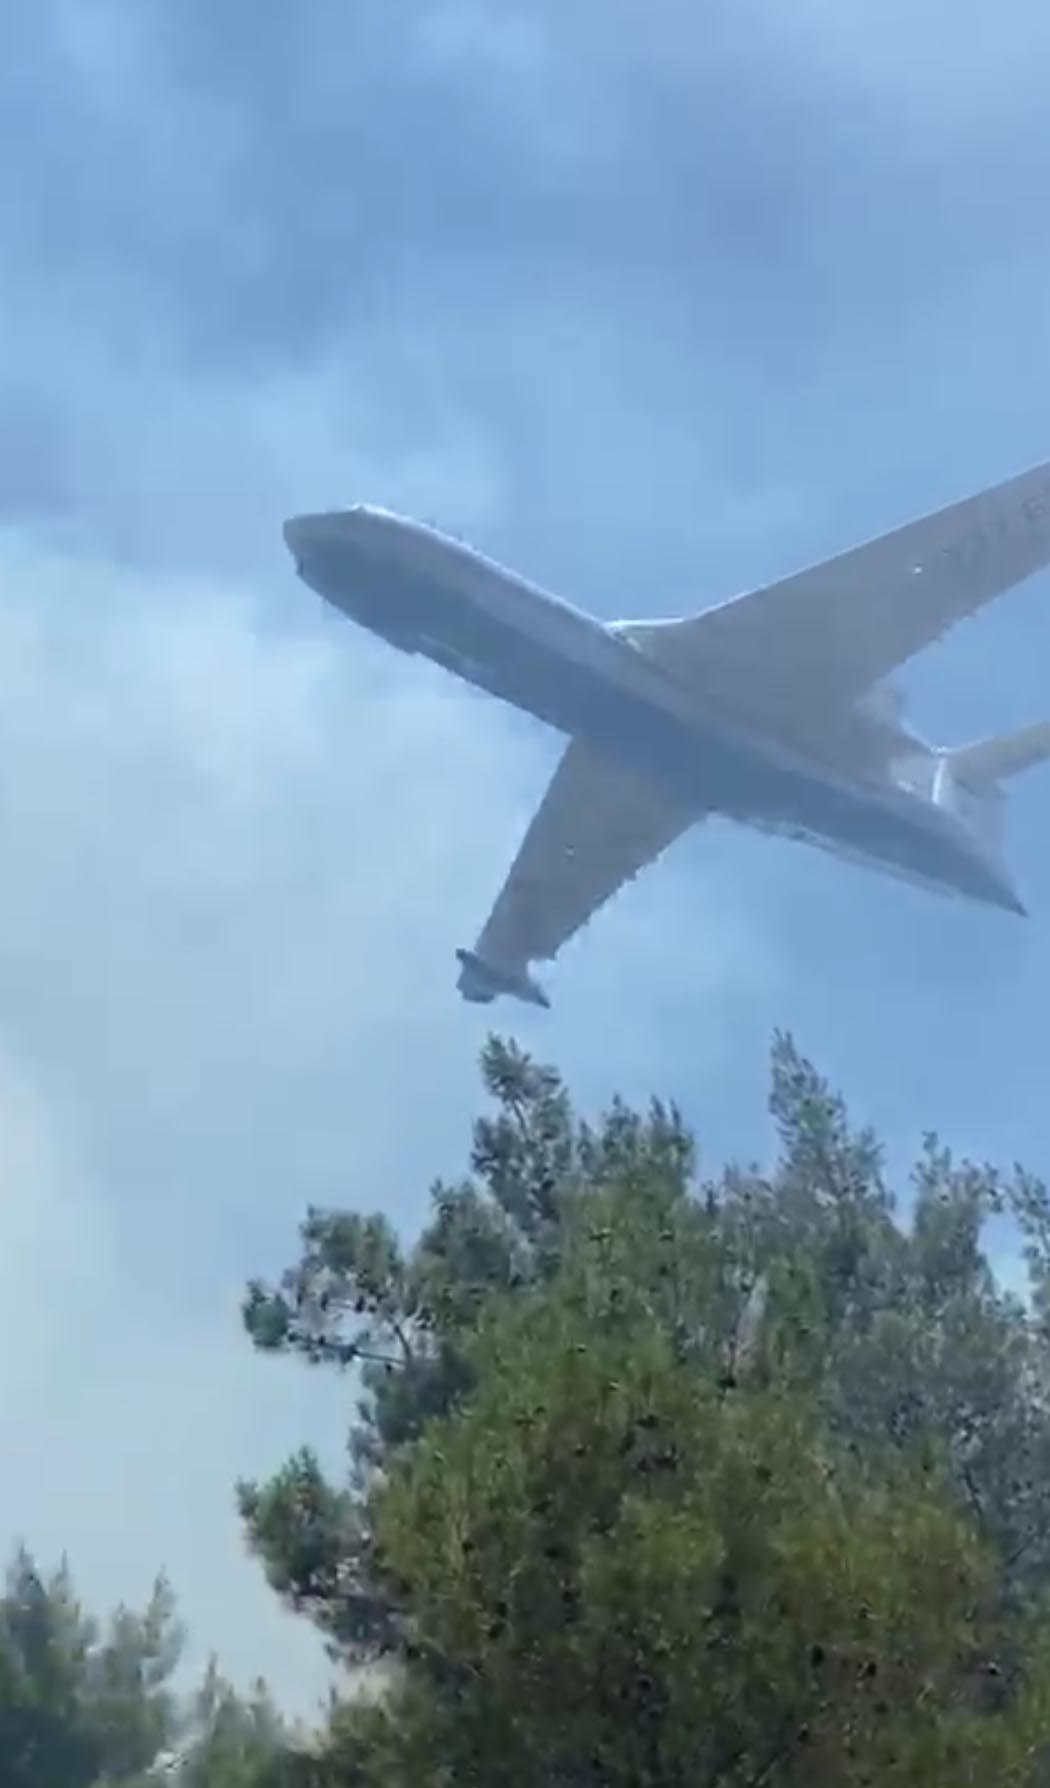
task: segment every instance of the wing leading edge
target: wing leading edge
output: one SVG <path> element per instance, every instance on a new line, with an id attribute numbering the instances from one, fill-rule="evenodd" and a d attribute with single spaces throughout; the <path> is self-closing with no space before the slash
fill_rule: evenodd
<path id="1" fill-rule="evenodd" d="M 632 622 L 620 627 L 641 646 L 681 676 L 704 672 L 714 663 L 726 674 L 762 671 L 784 685 L 819 688 L 827 695 L 850 701 L 963 620 L 1050 562 L 1050 462 L 777 582 L 694 617 L 654 623 Z"/>
<path id="2" fill-rule="evenodd" d="M 472 952 L 460 951 L 461 973 L 458 987 L 465 998 L 486 1001 L 503 991 L 543 1005 L 547 1001 L 527 972 L 531 962 L 553 959 L 562 945 L 594 915 L 623 885 L 664 852 L 677 837 L 704 816 L 700 811 L 669 802 L 662 791 L 617 764 L 610 763 L 577 739 L 570 742 L 529 827 L 508 876 Z"/>

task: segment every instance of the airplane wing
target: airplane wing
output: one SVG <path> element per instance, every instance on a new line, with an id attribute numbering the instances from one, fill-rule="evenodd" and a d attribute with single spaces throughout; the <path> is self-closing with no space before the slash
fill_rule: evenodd
<path id="1" fill-rule="evenodd" d="M 703 817 L 700 811 L 671 803 L 660 789 L 594 752 L 578 739 L 568 745 L 473 951 L 461 953 L 460 989 L 467 998 L 488 999 L 503 991 L 546 1003 L 526 973 L 532 961 L 554 958 L 561 946 L 624 884 L 658 856 L 688 827 Z"/>
<path id="2" fill-rule="evenodd" d="M 815 685 L 850 700 L 990 601 L 1050 562 L 1050 463 L 1046 464 L 815 566 L 690 619 L 621 625 L 621 630 L 679 675 L 701 674 L 715 665 L 729 677 L 752 671 L 803 687 Z"/>

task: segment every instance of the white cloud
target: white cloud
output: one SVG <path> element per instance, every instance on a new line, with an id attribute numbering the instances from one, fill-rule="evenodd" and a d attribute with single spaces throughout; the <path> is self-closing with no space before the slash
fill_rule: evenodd
<path id="1" fill-rule="evenodd" d="M 0 1304 L 4 1314 L 5 1346 L 0 1367 L 0 1427 L 4 1457 L 0 1526 L 9 1547 L 22 1538 L 48 1569 L 68 1550 L 84 1600 L 99 1613 L 122 1599 L 141 1606 L 160 1567 L 168 1569 L 187 1609 L 199 1617 L 186 1669 L 201 1670 L 209 1638 L 219 1635 L 228 1667 L 245 1683 L 262 1666 L 274 1667 L 288 1705 L 309 1710 L 322 1677 L 316 1641 L 301 1623 L 284 1616 L 245 1557 L 237 1530 L 230 1489 L 237 1473 L 270 1465 L 273 1434 L 294 1433 L 321 1408 L 313 1387 L 271 1380 L 265 1400 L 252 1380 L 255 1365 L 216 1314 L 194 1332 L 171 1333 L 142 1322 L 139 1294 L 128 1295 L 126 1275 L 147 1264 L 121 1259 L 114 1204 L 68 1147 L 69 1128 L 5 1057 L 0 1064 Z"/>
<path id="2" fill-rule="evenodd" d="M 432 76 L 463 84 L 491 107 L 502 128 L 514 122 L 534 153 L 543 153 L 555 161 L 596 159 L 609 147 L 613 117 L 608 107 L 601 104 L 586 62 L 581 62 L 573 19 L 540 10 L 505 9 L 498 14 L 474 0 L 452 0 L 423 8 L 418 17 L 413 35 L 418 64 Z"/>
<path id="3" fill-rule="evenodd" d="M 45 1103 L 6 1057 L 0 1059 L 0 1256 L 0 1299 L 8 1342 L 0 1369 L 0 1405 L 6 1437 L 5 1456 L 12 1457 L 17 1423 L 39 1416 L 43 1389 L 65 1366 L 65 1311 L 90 1289 L 95 1272 L 109 1254 L 104 1214 L 90 1196 L 76 1197 L 76 1173 L 65 1159 Z"/>
<path id="4" fill-rule="evenodd" d="M 0 1150 L 5 1158 L 4 1304 L 19 1345 L 5 1355 L 5 1481 L 0 1497 L 0 1531 L 22 1534 L 47 1557 L 66 1546 L 92 1600 L 143 1595 L 157 1566 L 170 1568 L 198 1643 L 212 1645 L 241 1677 L 263 1667 L 300 1704 L 319 1668 L 308 1630 L 281 1617 L 255 1566 L 241 1558 L 231 1499 L 236 1475 L 273 1468 L 288 1449 L 311 1437 L 339 1458 L 346 1391 L 255 1359 L 238 1329 L 235 1301 L 246 1275 L 288 1258 L 304 1203 L 319 1193 L 382 1201 L 392 1180 L 410 1221 L 428 1182 L 433 1103 L 459 1109 L 472 1072 L 473 1039 L 429 1062 L 424 1085 L 404 1084 L 404 1025 L 431 1040 L 452 1007 L 454 914 L 469 909 L 477 815 L 500 805 L 502 764 L 433 683 L 398 689 L 378 655 L 342 657 L 313 618 L 297 636 L 260 632 L 244 594 L 176 579 L 145 583 L 102 564 L 36 561 L 25 543 L 5 554 L 0 630 L 0 828 L 5 866 L 0 891 L 0 975 L 10 1060 L 35 1064 L 36 1097 L 0 1073 Z M 420 1122 L 418 1178 L 403 1136 L 406 1097 Z M 60 1173 L 51 1159 L 57 1137 L 70 1154 Z"/>
<path id="5" fill-rule="evenodd" d="M 884 0 L 876 6 L 865 0 L 751 0 L 744 13 L 751 26 L 774 34 L 779 48 L 797 60 L 798 73 L 832 75 L 844 91 L 862 92 L 874 101 L 908 106 L 907 122 L 925 139 L 953 122 L 965 128 L 1005 118 L 1009 107 L 1041 94 L 1050 55 L 1050 16 L 1032 0 L 1008 0 L 993 9 L 977 0 Z"/>

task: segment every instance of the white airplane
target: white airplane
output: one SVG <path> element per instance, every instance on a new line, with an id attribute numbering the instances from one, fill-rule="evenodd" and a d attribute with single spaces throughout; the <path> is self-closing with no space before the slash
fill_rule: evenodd
<path id="1" fill-rule="evenodd" d="M 906 725 L 888 674 L 951 627 L 1050 561 L 1050 463 L 799 573 L 690 617 L 605 623 L 580 611 L 432 527 L 368 506 L 291 518 L 282 531 L 301 578 L 330 602 L 400 650 L 420 654 L 568 735 L 568 745 L 475 947 L 457 952 L 462 997 L 483 1003 L 505 993 L 545 1007 L 550 1001 L 529 970 L 535 961 L 550 960 L 595 911 L 687 829 L 714 814 L 799 839 L 940 890 L 1024 914 L 1001 855 L 1003 780 L 1050 756 L 1050 723 L 962 747 L 930 746 Z"/>

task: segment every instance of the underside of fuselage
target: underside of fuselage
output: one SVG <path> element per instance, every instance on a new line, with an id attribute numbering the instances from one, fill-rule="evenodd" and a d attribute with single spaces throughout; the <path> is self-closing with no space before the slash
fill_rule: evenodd
<path id="1" fill-rule="evenodd" d="M 302 578 L 344 613 L 400 650 L 425 656 L 449 672 L 642 774 L 702 815 L 715 812 L 762 830 L 805 841 L 912 881 L 1018 911 L 1022 910 L 1002 871 L 951 814 L 893 782 L 886 745 L 896 730 L 872 715 L 828 712 L 825 728 L 808 708 L 809 749 L 770 713 L 765 731 L 751 714 L 744 723 L 727 702 L 721 713 L 713 700 L 698 701 L 617 634 L 442 538 L 388 536 L 378 529 L 350 542 L 335 529 L 289 539 Z"/>
<path id="2" fill-rule="evenodd" d="M 911 860 L 903 854 L 893 857 L 878 854 L 863 844 L 850 844 L 841 838 L 792 823 L 751 817 L 745 822 L 749 828 L 771 837 L 807 846 L 855 867 L 868 870 L 875 869 L 894 880 L 928 893 L 1004 910 L 1026 917 L 1026 910 L 1004 874 L 993 863 L 986 864 L 975 854 L 973 875 L 966 866 L 963 873 L 951 873 L 949 865 L 931 867 L 924 855 L 920 860 Z"/>

